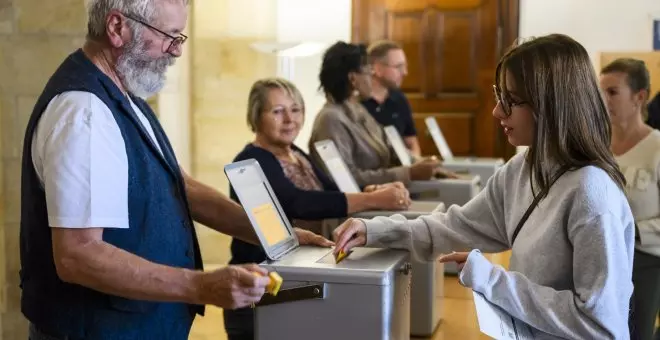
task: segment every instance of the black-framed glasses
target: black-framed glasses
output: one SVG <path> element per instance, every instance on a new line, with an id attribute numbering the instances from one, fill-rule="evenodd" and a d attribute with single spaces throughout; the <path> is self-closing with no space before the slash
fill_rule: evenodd
<path id="1" fill-rule="evenodd" d="M 177 36 L 174 36 L 163 31 L 139 19 L 127 14 L 121 13 L 126 17 L 143 25 L 149 28 L 162 34 L 171 40 L 170 44 L 166 50 L 166 52 L 171 54 L 173 50 L 183 45 L 188 38 L 187 36 L 181 33 Z"/>
<path id="2" fill-rule="evenodd" d="M 525 104 L 528 102 L 522 101 L 514 101 L 510 100 L 504 95 L 503 95 L 501 90 L 495 85 L 493 85 L 493 90 L 496 101 L 500 103 L 504 112 L 507 117 L 511 115 L 513 107 Z"/>
<path id="3" fill-rule="evenodd" d="M 381 62 L 381 64 L 387 67 L 393 68 L 397 70 L 403 72 L 401 71 L 407 70 L 408 66 L 407 63 L 391 64 L 383 62 Z"/>

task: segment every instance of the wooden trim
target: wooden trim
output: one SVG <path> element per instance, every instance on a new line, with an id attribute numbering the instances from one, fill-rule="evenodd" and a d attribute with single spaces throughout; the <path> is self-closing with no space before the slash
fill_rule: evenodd
<path id="1" fill-rule="evenodd" d="M 519 36 L 519 20 L 520 22 L 519 4 L 520 0 L 505 0 L 506 6 L 506 19 L 504 22 L 505 30 L 504 39 L 505 47 L 510 46 Z M 515 146 L 508 143 L 507 138 L 502 129 L 498 129 L 498 133 L 503 137 L 504 146 L 499 149 L 501 150 L 500 154 L 504 155 L 505 160 L 507 160 L 515 155 L 517 151 Z"/>
<path id="2" fill-rule="evenodd" d="M 363 42 L 361 35 L 365 30 L 361 29 L 363 25 L 368 24 L 363 21 L 361 15 L 364 11 L 365 1 L 368 6 L 368 0 L 364 1 L 360 0 L 352 0 L 351 9 L 352 22 L 351 27 L 351 43 L 359 43 Z"/>

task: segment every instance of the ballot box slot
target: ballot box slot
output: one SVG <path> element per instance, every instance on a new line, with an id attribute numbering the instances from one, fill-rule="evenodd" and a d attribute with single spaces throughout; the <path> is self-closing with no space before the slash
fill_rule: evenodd
<path id="1" fill-rule="evenodd" d="M 281 289 L 276 296 L 266 294 L 256 306 L 257 307 L 278 304 L 307 300 L 323 300 L 326 296 L 326 283 L 320 284 L 308 285 L 285 289 Z"/>

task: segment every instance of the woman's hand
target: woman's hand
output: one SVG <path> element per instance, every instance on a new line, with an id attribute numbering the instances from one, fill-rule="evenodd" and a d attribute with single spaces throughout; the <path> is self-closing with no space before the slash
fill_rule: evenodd
<path id="1" fill-rule="evenodd" d="M 451 179 L 458 179 L 460 178 L 458 174 L 454 172 L 448 170 L 441 167 L 439 167 L 435 169 L 434 173 L 434 177 L 442 179 L 448 178 Z"/>
<path id="2" fill-rule="evenodd" d="M 423 180 L 430 180 L 433 176 L 437 168 L 439 167 L 440 163 L 437 159 L 433 158 L 428 158 L 414 164 L 410 166 L 410 176 L 411 180 L 416 180 L 414 181 Z"/>
<path id="3" fill-rule="evenodd" d="M 366 243 L 366 227 L 364 223 L 357 219 L 350 218 L 333 231 L 333 236 L 336 246 L 333 252 L 336 256 L 340 250 L 347 252 L 354 247 L 359 246 L 364 246 Z"/>
<path id="4" fill-rule="evenodd" d="M 372 197 L 373 203 L 373 208 L 381 210 L 406 210 L 412 202 L 410 198 L 410 192 L 401 184 L 394 184 L 380 187 L 368 194 Z"/>
<path id="5" fill-rule="evenodd" d="M 364 188 L 363 192 L 367 193 L 376 191 L 377 190 L 386 188 L 391 187 L 393 187 L 401 189 L 406 189 L 404 184 L 402 182 L 398 181 L 397 182 L 393 182 L 382 184 L 377 184 L 369 185 Z"/>
<path id="6" fill-rule="evenodd" d="M 443 263 L 456 262 L 459 271 L 462 270 L 467 260 L 470 253 L 468 252 L 453 252 L 450 254 L 444 255 L 439 258 L 439 262 Z"/>

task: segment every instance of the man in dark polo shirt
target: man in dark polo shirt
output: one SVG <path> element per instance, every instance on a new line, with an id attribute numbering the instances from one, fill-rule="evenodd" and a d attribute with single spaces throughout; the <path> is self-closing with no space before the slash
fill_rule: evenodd
<path id="1" fill-rule="evenodd" d="M 394 42 L 385 40 L 373 43 L 368 48 L 369 59 L 372 66 L 372 90 L 371 97 L 361 102 L 376 120 L 383 126 L 394 125 L 402 137 L 407 147 L 415 157 L 421 157 L 421 152 L 409 102 L 400 88 L 403 78 L 407 73 L 407 63 L 405 54 L 401 46 Z"/>

